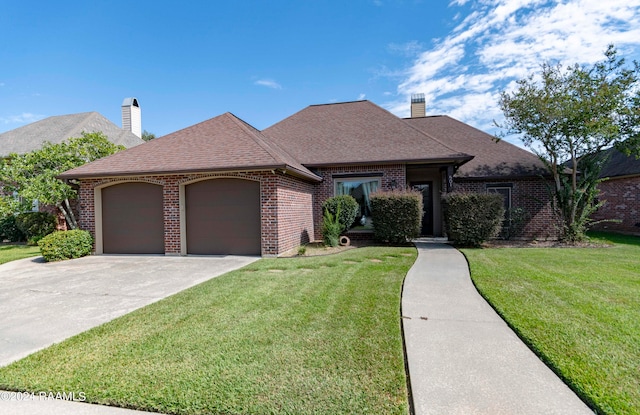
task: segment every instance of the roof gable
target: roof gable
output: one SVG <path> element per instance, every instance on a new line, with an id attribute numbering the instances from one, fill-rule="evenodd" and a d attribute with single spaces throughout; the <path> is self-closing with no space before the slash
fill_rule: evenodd
<path id="1" fill-rule="evenodd" d="M 123 130 L 97 112 L 82 113 L 48 117 L 44 119 L 4 133 L 0 134 L 0 157 L 6 156 L 12 153 L 23 154 L 41 148 L 45 141 L 57 144 L 73 137 L 80 137 L 82 132 L 103 132 L 112 143 L 132 147 L 143 143 L 144 141 L 129 131 Z"/>
<path id="2" fill-rule="evenodd" d="M 537 176 L 549 174 L 547 169 L 537 155 L 503 140 L 496 141 L 493 136 L 448 116 L 429 116 L 417 118 L 407 118 L 403 121 L 436 138 L 450 147 L 475 156 L 472 160 L 460 167 L 456 175 L 460 177 L 475 178 L 495 178 L 521 176 Z"/>
<path id="3" fill-rule="evenodd" d="M 285 168 L 292 174 L 313 180 L 321 179 L 307 169 L 281 148 L 265 139 L 259 131 L 230 113 L 226 113 L 219 116 L 129 149 L 63 173 L 60 177 L 71 178 L 138 175 L 144 174 L 210 171 L 228 171 Z"/>
<path id="4" fill-rule="evenodd" d="M 469 160 L 468 152 L 453 149 L 413 127 L 389 112 L 368 101 L 351 102 L 310 106 L 263 131 L 264 134 L 286 149 L 305 166 L 315 166 L 345 164 L 392 162 L 420 162 L 442 160 Z"/>

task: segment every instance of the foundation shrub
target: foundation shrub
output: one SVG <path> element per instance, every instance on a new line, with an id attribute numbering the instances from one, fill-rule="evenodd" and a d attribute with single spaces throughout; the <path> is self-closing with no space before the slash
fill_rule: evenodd
<path id="1" fill-rule="evenodd" d="M 77 230 L 60 231 L 52 233 L 42 238 L 38 243 L 42 255 L 47 262 L 83 257 L 91 253 L 93 246 L 93 240 L 91 235 L 88 231 L 75 229 Z"/>
<path id="2" fill-rule="evenodd" d="M 387 242 L 397 244 L 405 243 L 420 235 L 422 223 L 423 210 L 422 193 L 408 189 L 404 190 L 383 191 L 374 193 L 370 196 L 374 234 L 374 240 L 381 242 Z"/>
<path id="3" fill-rule="evenodd" d="M 503 197 L 499 194 L 491 193 L 470 193 L 451 193 L 444 196 L 443 201 L 445 227 L 448 238 L 458 245 L 477 247 L 487 240 L 498 235 L 502 226 L 504 215 Z"/>
<path id="4" fill-rule="evenodd" d="M 359 203 L 350 195 L 340 195 L 331 197 L 325 200 L 322 206 L 324 212 L 328 211 L 337 220 L 340 225 L 340 233 L 347 231 L 353 224 L 359 211 Z"/>

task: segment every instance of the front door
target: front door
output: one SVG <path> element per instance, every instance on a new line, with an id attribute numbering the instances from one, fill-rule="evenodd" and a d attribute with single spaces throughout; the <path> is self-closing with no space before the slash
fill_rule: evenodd
<path id="1" fill-rule="evenodd" d="M 433 181 L 426 181 L 424 182 L 411 182 L 410 184 L 413 189 L 421 192 L 423 201 L 423 214 L 422 223 L 421 236 L 433 236 Z"/>

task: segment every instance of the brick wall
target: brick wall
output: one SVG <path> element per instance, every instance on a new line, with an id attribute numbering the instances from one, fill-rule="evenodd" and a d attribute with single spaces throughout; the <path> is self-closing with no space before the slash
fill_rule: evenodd
<path id="1" fill-rule="evenodd" d="M 600 191 L 598 198 L 606 203 L 591 217 L 595 220 L 615 220 L 619 222 L 603 222 L 595 225 L 594 229 L 615 231 L 629 233 L 640 233 L 640 177 L 628 177 L 626 178 L 610 179 L 600 183 L 598 187 Z"/>
<path id="2" fill-rule="evenodd" d="M 95 238 L 95 221 L 94 188 L 112 183 L 135 181 L 149 182 L 163 186 L 164 210 L 165 254 L 181 254 L 179 193 L 180 185 L 201 179 L 218 178 L 236 178 L 259 181 L 261 189 L 261 220 L 262 256 L 273 256 L 307 242 L 314 232 L 311 206 L 313 190 L 312 185 L 291 177 L 266 171 L 262 172 L 219 174 L 152 175 L 129 178 L 91 179 L 82 180 L 79 191 L 79 224 L 82 229 L 89 230 Z"/>
<path id="3" fill-rule="evenodd" d="M 552 210 L 550 199 L 546 184 L 542 179 L 536 178 L 511 180 L 474 181 L 454 178 L 454 191 L 487 192 L 487 185 L 494 185 L 503 184 L 507 186 L 511 186 L 512 208 L 523 208 L 528 217 L 528 220 L 524 228 L 522 237 L 528 239 L 557 239 L 559 235 L 557 219 Z"/>
<path id="4" fill-rule="evenodd" d="M 278 176 L 277 199 L 278 203 L 277 218 L 278 242 L 277 253 L 281 253 L 299 246 L 310 242 L 314 235 L 313 206 L 313 184 L 300 181 L 287 176 Z"/>
<path id="5" fill-rule="evenodd" d="M 322 219 L 323 215 L 322 208 L 322 203 L 330 197 L 334 196 L 334 186 L 333 175 L 338 174 L 362 174 L 364 175 L 378 173 L 382 173 L 381 180 L 381 189 L 386 190 L 391 189 L 394 185 L 401 188 L 406 187 L 406 172 L 405 165 L 400 164 L 396 165 L 378 165 L 356 166 L 329 167 L 317 169 L 316 174 L 322 177 L 323 181 L 315 186 L 313 210 L 315 236 L 315 240 L 322 240 Z"/>

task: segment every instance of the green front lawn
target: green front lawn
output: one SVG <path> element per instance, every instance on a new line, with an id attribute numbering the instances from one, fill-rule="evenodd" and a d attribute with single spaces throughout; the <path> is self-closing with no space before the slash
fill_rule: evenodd
<path id="1" fill-rule="evenodd" d="M 600 413 L 613 414 L 640 414 L 640 300 L 640 237 L 594 234 L 594 239 L 613 245 L 600 248 L 532 248 L 468 249 L 462 250 L 470 263 L 472 279 L 482 294 L 529 345 L 550 366 L 587 402 Z"/>
<path id="2" fill-rule="evenodd" d="M 33 246 L 10 244 L 8 245 L 0 244 L 0 264 L 16 260 L 40 255 L 40 251 L 38 246 Z"/>
<path id="3" fill-rule="evenodd" d="M 84 393 L 91 402 L 179 414 L 324 414 L 408 414 L 408 403 L 400 324 L 400 296 L 403 279 L 417 256 L 414 248 L 357 248 L 331 256 L 285 259 L 264 259 L 242 269 L 211 280 L 37 353 L 0 370 L 0 389 Z"/>

